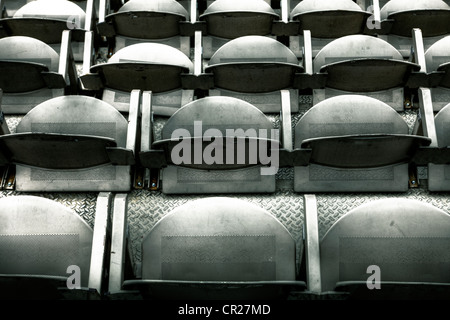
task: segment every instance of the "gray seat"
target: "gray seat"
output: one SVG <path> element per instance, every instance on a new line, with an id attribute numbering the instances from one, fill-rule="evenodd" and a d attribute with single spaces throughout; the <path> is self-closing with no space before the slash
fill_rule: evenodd
<path id="1" fill-rule="evenodd" d="M 364 10 L 352 0 L 327 0 L 323 1 L 307 0 L 302 0 L 292 10 L 289 15 L 289 21 L 298 23 L 297 35 L 291 35 L 289 40 L 291 49 L 295 52 L 298 57 L 302 56 L 303 31 L 307 30 L 311 31 L 313 54 L 314 57 L 320 49 L 328 43 L 337 38 L 354 34 L 361 34 L 365 31 L 368 18 L 372 15 L 370 12 Z"/>
<path id="2" fill-rule="evenodd" d="M 7 36 L 26 36 L 35 38 L 48 44 L 59 53 L 61 46 L 61 35 L 64 30 L 71 30 L 72 37 L 71 45 L 75 61 L 82 61 L 83 57 L 85 34 L 87 30 L 91 31 L 92 22 L 95 18 L 93 11 L 93 5 L 94 1 L 89 1 L 88 6 L 85 11 L 76 3 L 66 0 L 41 0 L 29 2 L 17 10 L 11 18 L 4 18 L 0 20 L 0 24 Z"/>
<path id="3" fill-rule="evenodd" d="M 52 200 L 35 196 L 14 196 L 2 198 L 0 202 L 0 254 L 2 258 L 0 262 L 0 295 L 2 299 L 39 299 L 43 300 L 54 299 L 86 300 L 99 299 L 103 293 L 105 276 L 103 265 L 106 245 L 109 240 L 106 233 L 106 224 L 108 217 L 107 207 L 109 194 L 100 194 L 97 199 L 97 207 L 94 228 L 90 226 L 76 212 L 64 205 Z"/>
<path id="4" fill-rule="evenodd" d="M 0 0 L 0 5 L 4 13 L 3 17 L 8 18 L 9 18 L 13 17 L 16 12 L 24 6 L 31 2 L 36 0 L 2 0 L 1 2 Z M 80 1 L 72 1 L 78 4 L 86 13 L 87 9 L 91 6 L 88 4 L 89 0 L 82 0 Z M 95 0 L 95 3 L 98 8 L 98 0 Z M 98 9 L 97 7 L 97 11 L 98 13 Z"/>
<path id="5" fill-rule="evenodd" d="M 285 146 L 281 142 L 280 135 L 269 118 L 254 106 L 244 101 L 230 97 L 206 97 L 191 102 L 174 113 L 164 125 L 159 139 L 153 137 L 150 105 L 143 106 L 142 127 L 142 141 L 140 157 L 140 163 L 146 168 L 162 169 L 162 192 L 167 193 L 182 193 L 186 194 L 205 193 L 224 193 L 275 192 L 275 174 L 287 153 L 282 150 Z M 286 140 L 290 140 L 291 134 L 287 133 Z M 283 126 L 291 127 L 286 121 Z M 283 114 L 290 113 L 288 109 Z"/>
<path id="6" fill-rule="evenodd" d="M 284 89 L 292 86 L 292 80 L 296 72 L 301 72 L 302 68 L 299 64 L 297 59 L 290 50 L 281 43 L 275 40 L 261 36 L 245 36 L 233 40 L 221 47 L 213 56 L 204 71 L 213 73 L 215 86 L 221 88 L 233 91 L 250 92 L 258 93 L 261 92 L 269 92 Z"/>
<path id="7" fill-rule="evenodd" d="M 272 30 L 272 22 L 279 17 L 265 0 L 253 0 L 244 2 L 240 1 L 232 1 L 216 0 L 200 15 L 199 19 L 207 22 L 207 34 L 227 39 L 232 39 L 248 35 L 260 35 L 262 36 L 271 34 Z"/>
<path id="8" fill-rule="evenodd" d="M 214 299 L 286 299 L 291 290 L 303 291 L 305 283 L 297 280 L 295 240 L 281 223 L 263 208 L 242 200 L 222 197 L 214 197 L 192 201 L 173 210 L 162 218 L 142 240 L 142 276 L 138 279 L 126 279 L 118 284 L 119 291 L 110 292 L 111 296 L 128 294 L 138 291 L 143 299 Z M 121 281 L 114 273 L 109 277 Z"/>
<path id="9" fill-rule="evenodd" d="M 280 17 L 265 0 L 257 0 L 243 1 L 235 0 L 231 1 L 227 0 L 216 0 L 211 3 L 199 17 L 199 22 L 204 22 L 206 31 L 203 34 L 203 58 L 210 59 L 215 52 L 222 46 L 229 41 L 243 36 L 254 35 L 273 37 L 273 22 L 279 21 Z"/>
<path id="10" fill-rule="evenodd" d="M 421 29 L 425 37 L 432 37 L 446 34 L 450 32 L 450 26 L 448 22 L 450 12 L 450 8 L 443 0 L 422 0 L 410 2 L 399 0 L 390 0 L 380 10 L 381 20 L 390 20 L 391 27 L 389 33 L 400 36 L 409 37 L 413 28 L 417 28 Z"/>
<path id="11" fill-rule="evenodd" d="M 62 35 L 62 42 L 65 49 L 59 54 L 48 45 L 41 41 L 30 37 L 18 36 L 13 36 L 0 39 L 0 86 L 3 90 L 2 108 L 4 113 L 25 114 L 38 104 L 51 98 L 64 95 L 67 88 L 68 92 L 76 89 L 77 84 L 75 67 L 69 51 L 67 49 L 70 44 L 70 31 L 64 31 Z"/>
<path id="12" fill-rule="evenodd" d="M 391 105 L 395 110 L 400 111 L 404 109 L 404 89 L 411 74 L 421 69 L 419 65 L 404 60 L 400 52 L 387 42 L 374 36 L 364 35 L 349 35 L 334 40 L 321 49 L 312 61 L 312 73 L 318 75 L 322 74 L 324 78 L 322 88 L 318 87 L 314 88 L 313 95 L 314 104 L 327 98 L 341 94 L 355 93 L 367 96 L 375 97 Z"/>
<path id="13" fill-rule="evenodd" d="M 317 292 L 323 295 L 336 291 L 348 293 L 348 299 L 431 300 L 448 300 L 450 296 L 450 256 L 450 215 L 430 204 L 415 200 L 400 198 L 392 198 L 368 202 L 348 212 L 335 222 L 321 239 L 310 240 L 311 247 L 307 250 L 314 253 L 309 265 L 319 267 L 320 273 L 312 269 L 309 280 L 319 284 Z M 305 215 L 310 222 L 317 221 L 317 208 L 312 203 Z M 317 234 L 317 225 L 309 224 L 306 227 L 310 235 Z M 312 195 L 308 201 L 312 201 Z"/>
<path id="14" fill-rule="evenodd" d="M 294 85 L 296 74 L 303 72 L 303 68 L 294 54 L 290 49 L 277 40 L 264 36 L 244 36 L 229 41 L 217 50 L 208 62 L 204 69 L 205 74 L 212 77 L 208 92 L 210 96 L 232 96 L 249 102 L 256 106 L 265 113 L 278 113 L 281 109 L 279 91 L 285 89 L 290 91 L 292 111 L 296 113 L 298 104 L 298 91 Z"/>
<path id="15" fill-rule="evenodd" d="M 51 99 L 37 106 L 24 116 L 16 128 L 16 133 L 0 136 L 1 144 L 8 153 L 8 162 L 16 165 L 16 191 L 129 191 L 131 187 L 132 166 L 135 162 L 134 157 L 137 127 L 137 116 L 139 93 L 135 91 L 136 101 L 130 108 L 128 120 L 114 108 L 106 103 L 95 98 L 84 96 L 67 96 Z"/>
<path id="16" fill-rule="evenodd" d="M 429 145 L 432 141 L 426 137 L 409 134 L 409 129 L 404 119 L 388 105 L 376 99 L 358 95 L 343 95 L 327 99 L 312 107 L 298 122 L 295 128 L 295 150 L 310 149 L 311 155 L 308 163 L 295 164 L 294 187 L 295 191 L 300 192 L 402 192 L 408 190 L 408 165 L 419 147 Z"/>
<path id="17" fill-rule="evenodd" d="M 140 90 L 149 90 L 154 93 L 155 113 L 167 116 L 172 114 L 183 105 L 193 100 L 193 90 L 183 90 L 182 85 L 182 74 L 189 74 L 193 72 L 193 63 L 187 56 L 180 51 L 168 45 L 156 43 L 138 43 L 124 48 L 116 52 L 107 62 L 94 65 L 84 70 L 84 74 L 80 77 L 84 87 L 88 90 L 99 91 L 102 100 L 112 105 L 122 112 L 128 112 L 130 92 L 135 89 Z"/>
<path id="18" fill-rule="evenodd" d="M 450 32 L 450 24 L 448 23 L 450 16 L 450 6 L 441 0 L 424 0 L 412 1 L 390 0 L 381 8 L 380 12 L 381 24 L 380 37 L 389 42 L 400 51 L 405 58 L 410 57 L 411 29 L 416 28 L 421 29 L 423 33 L 425 46 L 426 50 L 432 44 Z"/>
<path id="19" fill-rule="evenodd" d="M 129 45 L 141 42 L 153 42 L 165 44 L 175 47 L 190 57 L 190 37 L 181 33 L 183 22 L 190 23 L 190 14 L 178 1 L 172 0 L 145 1 L 143 0 L 132 0 L 126 2 L 115 12 L 108 13 L 103 11 L 107 8 L 102 8 L 102 16 L 97 26 L 101 35 L 113 39 L 113 47 L 111 51 L 115 52 Z"/>
<path id="20" fill-rule="evenodd" d="M 336 1 L 319 1 L 303 0 L 290 12 L 290 19 L 300 21 L 300 31 L 306 30 L 310 30 L 312 37 L 323 38 L 338 38 L 346 35 L 362 33 L 366 25 L 366 21 L 371 14 L 365 11 L 353 1 L 342 0 Z"/>

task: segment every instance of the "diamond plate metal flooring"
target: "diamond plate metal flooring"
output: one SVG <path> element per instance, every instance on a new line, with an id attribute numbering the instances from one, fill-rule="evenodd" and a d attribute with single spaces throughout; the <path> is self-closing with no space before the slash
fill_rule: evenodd
<path id="1" fill-rule="evenodd" d="M 207 197 L 211 197 L 222 196 L 241 199 L 259 206 L 265 209 L 279 220 L 289 231 L 296 241 L 299 254 L 301 253 L 302 225 L 303 201 L 302 197 L 287 190 L 285 191 L 281 190 L 273 194 L 264 195 L 260 194 L 256 195 L 194 195 L 190 196 L 182 195 L 165 195 L 159 192 L 142 191 L 133 191 L 128 198 L 128 216 L 130 236 L 133 246 L 133 256 L 136 261 L 140 261 L 141 250 L 140 245 L 142 239 L 161 218 L 175 208 L 189 201 Z"/>
<path id="2" fill-rule="evenodd" d="M 260 195 L 213 195 L 209 196 L 199 195 L 186 196 L 180 195 L 165 195 L 159 192 L 153 192 L 142 190 L 129 193 L 128 215 L 130 238 L 132 242 L 133 256 L 136 261 L 140 261 L 140 243 L 142 239 L 159 220 L 173 209 L 189 201 L 205 197 L 222 196 L 241 199 L 255 204 L 267 210 L 282 223 L 296 240 L 299 255 L 302 251 L 301 243 L 303 232 L 303 218 L 304 212 L 303 195 L 282 187 L 275 194 Z M 365 194 L 323 193 L 316 194 L 318 207 L 319 227 L 319 233 L 321 238 L 326 232 L 339 218 L 352 209 L 368 202 L 386 198 L 401 198 L 414 199 L 428 203 L 450 213 L 450 193 L 439 193 L 433 194 L 422 188 L 414 188 L 405 193 L 369 193 Z"/>

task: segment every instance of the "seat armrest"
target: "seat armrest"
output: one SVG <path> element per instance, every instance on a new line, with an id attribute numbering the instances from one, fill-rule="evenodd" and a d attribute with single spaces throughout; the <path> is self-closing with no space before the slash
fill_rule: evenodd
<path id="1" fill-rule="evenodd" d="M 319 236 L 318 227 L 317 203 L 315 195 L 305 194 L 304 197 L 304 222 L 305 226 L 304 230 L 305 234 L 304 236 L 305 246 L 306 261 L 307 283 L 308 291 L 314 293 L 321 293 L 321 279 L 320 256 Z"/>
<path id="2" fill-rule="evenodd" d="M 419 98 L 419 118 L 421 122 L 424 136 L 429 138 L 432 140 L 429 147 L 438 147 L 437 142 L 437 136 L 435 124 L 434 119 L 433 107 L 432 103 L 431 90 L 428 88 L 419 88 L 418 92 Z"/>
<path id="3" fill-rule="evenodd" d="M 71 93 L 76 93 L 78 86 L 78 80 L 76 67 L 72 50 L 71 41 L 72 35 L 70 30 L 64 30 L 62 34 L 61 45 L 60 57 L 58 73 L 61 74 L 66 84 L 69 88 Z"/>
<path id="4" fill-rule="evenodd" d="M 141 134 L 140 157 L 140 161 L 143 166 L 149 168 L 161 168 L 167 165 L 167 162 L 165 156 L 165 152 L 162 150 L 158 150 L 152 149 L 152 145 L 154 141 L 153 132 L 153 121 L 152 98 L 152 91 L 144 91 L 142 99 L 142 105 L 141 128 Z"/>
<path id="5" fill-rule="evenodd" d="M 86 7 L 86 13 L 84 29 L 87 31 L 93 31 L 95 20 L 95 11 L 94 0 L 87 0 Z"/>
<path id="6" fill-rule="evenodd" d="M 0 135 L 9 134 L 10 134 L 10 131 L 6 121 L 4 117 L 4 114 L 1 107 L 2 103 L 2 98 L 3 92 L 1 88 L 0 89 Z"/>
<path id="7" fill-rule="evenodd" d="M 97 290 L 98 294 L 102 294 L 103 281 L 105 276 L 104 269 L 105 268 L 104 259 L 108 252 L 106 252 L 108 241 L 108 231 L 109 227 L 108 224 L 111 206 L 112 193 L 101 192 L 97 198 L 93 237 L 91 257 L 89 278 L 88 287 Z"/>
<path id="8" fill-rule="evenodd" d="M 127 228 L 127 194 L 117 194 L 114 198 L 114 206 L 112 220 L 112 232 L 109 273 L 109 282 L 108 291 L 112 293 L 120 291 L 124 280 L 125 271 Z"/>

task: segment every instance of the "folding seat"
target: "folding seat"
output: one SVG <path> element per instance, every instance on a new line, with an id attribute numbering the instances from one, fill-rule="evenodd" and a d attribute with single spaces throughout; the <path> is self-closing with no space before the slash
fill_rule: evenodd
<path id="1" fill-rule="evenodd" d="M 365 5 L 361 6 L 350 0 L 327 0 L 323 1 L 309 0 L 302 0 L 289 11 L 289 23 L 297 24 L 296 32 L 289 37 L 289 45 L 291 49 L 298 57 L 302 57 L 303 31 L 308 29 L 311 33 L 312 51 L 314 57 L 320 49 L 333 40 L 348 35 L 364 33 L 367 29 L 368 21 L 372 14 Z"/>
<path id="2" fill-rule="evenodd" d="M 140 159 L 140 164 L 149 170 L 161 170 L 161 180 L 163 193 L 193 194 L 220 193 L 270 193 L 275 191 L 275 176 L 279 167 L 288 165 L 292 146 L 291 122 L 289 106 L 289 93 L 283 90 L 283 110 L 280 118 L 281 126 L 277 129 L 270 119 L 254 106 L 247 102 L 233 97 L 204 97 L 187 104 L 172 115 L 163 126 L 160 137 L 155 137 L 152 113 L 151 92 L 144 92 L 142 115 L 142 133 Z"/>
<path id="3" fill-rule="evenodd" d="M 93 227 L 76 212 L 66 205 L 43 197 L 23 195 L 3 197 L 0 201 L 0 254 L 2 258 L 0 262 L 0 299 L 8 299 L 21 300 L 27 299 L 42 300 L 96 300 L 101 299 L 107 284 L 107 271 L 108 266 L 105 262 L 110 241 L 110 235 L 108 231 L 109 207 L 112 197 L 111 193 L 100 193 L 97 197 Z"/>
<path id="4" fill-rule="evenodd" d="M 17 126 L 14 133 L 0 136 L 4 159 L 7 163 L 16 165 L 16 191 L 39 191 L 43 192 L 62 191 L 130 191 L 132 182 L 132 167 L 135 161 L 135 145 L 137 137 L 137 125 L 140 91 L 133 91 L 128 119 L 107 103 L 93 97 L 72 95 L 54 98 L 40 104 L 25 115 Z"/>
<path id="5" fill-rule="evenodd" d="M 343 95 L 324 100 L 307 111 L 296 124 L 295 131 L 294 153 L 298 151 L 303 153 L 309 150 L 310 156 L 308 160 L 294 163 L 295 168 L 294 181 L 294 190 L 298 192 L 406 192 L 409 187 L 409 164 L 420 146 L 428 146 L 432 140 L 424 136 L 409 134 L 410 130 L 405 120 L 388 105 L 374 98 L 358 95 Z"/>
<path id="6" fill-rule="evenodd" d="M 224 197 L 213 197 L 190 201 L 174 209 L 159 220 L 142 240 L 141 270 L 135 279 L 124 277 L 124 269 L 126 237 L 127 205 L 119 204 L 122 209 L 114 212 L 114 223 L 119 231 L 113 233 L 117 246 L 112 247 L 108 297 L 112 299 L 123 299 L 136 298 L 161 300 L 165 299 L 196 300 L 225 299 L 229 300 L 274 299 L 286 299 L 292 291 L 302 291 L 305 287 L 305 282 L 297 280 L 296 243 L 288 230 L 273 216 L 263 208 L 243 200 Z"/>
<path id="7" fill-rule="evenodd" d="M 71 33 L 67 30 L 62 33 L 62 43 L 61 50 L 59 54 L 48 45 L 41 41 L 30 37 L 18 36 L 13 36 L 0 39 L 0 87 L 3 91 L 2 109 L 5 114 L 23 114 L 28 112 L 35 106 L 40 103 L 54 97 L 62 96 L 67 93 L 74 93 L 77 89 L 77 84 L 76 69 L 69 49 Z"/>
<path id="8" fill-rule="evenodd" d="M 265 113 L 279 113 L 281 109 L 280 90 L 289 90 L 292 112 L 298 111 L 298 90 L 296 86 L 296 80 L 297 74 L 303 72 L 303 68 L 294 54 L 289 48 L 277 40 L 264 36 L 245 36 L 234 39 L 219 48 L 204 66 L 197 61 L 204 61 L 201 57 L 201 45 L 199 39 L 202 32 L 196 32 L 196 54 L 194 58 L 194 77 L 189 77 L 197 82 L 185 78 L 184 85 L 188 88 L 195 88 L 205 90 L 209 96 L 229 96 L 238 98 L 251 103 Z"/>
<path id="9" fill-rule="evenodd" d="M 346 294 L 348 299 L 421 300 L 448 300 L 450 296 L 450 217 L 449 213 L 422 201 L 402 198 L 388 198 L 369 202 L 347 212 L 331 226 L 321 239 L 318 234 L 318 201 L 314 195 L 305 195 L 306 253 L 308 269 L 307 281 L 315 287 L 308 288 L 325 298 L 331 293 L 340 292 Z"/>
<path id="10" fill-rule="evenodd" d="M 91 61 L 86 58 L 83 68 L 83 74 L 79 77 L 85 89 L 95 92 L 98 97 L 123 112 L 128 112 L 130 92 L 135 89 L 140 90 L 151 90 L 154 94 L 155 113 L 168 116 L 187 103 L 194 99 L 194 90 L 182 88 L 182 75 L 193 73 L 193 63 L 183 52 L 166 44 L 154 43 L 139 43 L 125 47 L 117 52 L 105 63 L 101 63 L 91 66 Z"/>
<path id="11" fill-rule="evenodd" d="M 13 17 L 16 12 L 24 6 L 31 2 L 35 1 L 37 0 L 1 0 L 0 3 L 0 7 L 3 13 L 2 17 L 9 18 Z M 81 9 L 85 11 L 89 7 L 88 0 L 81 0 L 79 1 L 72 1 L 77 4 L 81 7 Z M 94 0 L 95 5 L 98 7 L 98 0 Z"/>
<path id="12" fill-rule="evenodd" d="M 94 11 L 94 0 L 87 0 L 84 11 L 78 3 L 66 0 L 39 0 L 28 2 L 17 10 L 13 16 L 4 18 L 0 20 L 0 25 L 3 31 L 6 36 L 27 36 L 35 38 L 44 42 L 49 45 L 59 53 L 61 45 L 61 35 L 63 30 L 71 30 L 72 38 L 71 46 L 75 61 L 82 61 L 83 57 L 85 35 L 85 31 L 93 31 L 92 27 L 96 17 Z"/>
<path id="13" fill-rule="evenodd" d="M 280 22 L 280 17 L 271 6 L 265 0 L 251 0 L 247 1 L 231 0 L 216 0 L 208 2 L 208 6 L 204 12 L 200 14 L 198 19 L 200 24 L 204 23 L 203 32 L 203 57 L 209 60 L 218 49 L 231 40 L 240 37 L 251 35 L 267 36 L 276 39 L 273 27 L 275 23 Z"/>
<path id="14" fill-rule="evenodd" d="M 410 57 L 411 51 L 411 29 L 416 28 L 421 29 L 423 34 L 425 49 L 444 36 L 450 33 L 450 6 L 441 0 L 420 0 L 416 1 L 398 0 L 390 0 L 381 8 L 380 13 L 381 25 L 380 23 L 379 37 L 387 41 L 400 51 L 405 58 Z"/>
<path id="15" fill-rule="evenodd" d="M 342 94 L 358 94 L 373 97 L 387 103 L 397 111 L 403 111 L 405 107 L 405 88 L 409 86 L 409 80 L 412 74 L 420 70 L 420 65 L 404 60 L 399 51 L 387 42 L 374 36 L 366 35 L 352 35 L 341 37 L 331 42 L 322 48 L 313 59 L 311 52 L 310 32 L 305 31 L 305 57 L 304 61 L 305 73 L 310 75 L 311 79 L 304 79 L 302 86 L 313 88 L 313 105 L 325 99 Z"/>
<path id="16" fill-rule="evenodd" d="M 114 53 L 123 48 L 132 44 L 147 42 L 153 42 L 160 43 L 172 46 L 178 49 L 190 57 L 191 53 L 191 49 L 189 33 L 191 15 L 190 10 L 186 10 L 180 2 L 173 0 L 159 0 L 155 1 L 135 0 L 126 1 L 116 12 L 106 13 L 107 6 L 102 6 L 100 12 L 99 22 L 97 26 L 100 34 L 111 39 L 111 47 L 110 52 Z M 197 1 L 189 1 L 195 5 Z"/>

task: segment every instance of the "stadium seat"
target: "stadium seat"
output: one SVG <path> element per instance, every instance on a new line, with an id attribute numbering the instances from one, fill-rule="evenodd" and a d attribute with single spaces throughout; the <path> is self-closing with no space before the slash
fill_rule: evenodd
<path id="1" fill-rule="evenodd" d="M 176 208 L 159 220 L 146 236 L 142 240 L 142 252 L 140 277 L 135 279 L 127 279 L 123 277 L 124 268 L 111 269 L 109 298 L 114 299 L 126 299 L 137 294 L 143 299 L 181 300 L 185 299 L 194 300 L 217 300 L 286 299 L 292 290 L 303 291 L 306 283 L 297 280 L 296 245 L 294 238 L 280 222 L 263 208 L 242 200 L 223 197 L 212 197 L 189 202 Z M 125 244 L 125 232 L 113 234 L 117 239 L 118 246 L 113 248 L 114 255 L 111 259 L 115 261 L 124 261 L 122 252 Z M 114 223 L 120 226 L 119 230 L 124 230 L 127 216 L 126 209 L 114 213 Z"/>
<path id="2" fill-rule="evenodd" d="M 51 99 L 38 105 L 25 115 L 17 126 L 15 133 L 0 136 L 2 150 L 6 150 L 8 163 L 16 164 L 16 191 L 25 191 L 57 192 L 66 191 L 130 191 L 132 183 L 132 167 L 135 162 L 135 146 L 137 137 L 138 115 L 140 91 L 132 91 L 130 111 L 127 119 L 114 108 L 106 103 L 93 97 L 71 95 Z"/>
<path id="3" fill-rule="evenodd" d="M 75 61 L 82 61 L 84 49 L 85 31 L 93 31 L 93 24 L 95 20 L 94 5 L 94 0 L 89 0 L 84 11 L 77 3 L 66 0 L 38 0 L 29 2 L 15 12 L 13 16 L 9 18 L 4 18 L 0 20 L 0 26 L 3 30 L 6 36 L 26 36 L 35 38 L 44 42 L 52 47 L 55 51 L 59 52 L 61 45 L 61 35 L 63 30 L 71 30 L 71 47 Z"/>
<path id="4" fill-rule="evenodd" d="M 22 195 L 5 197 L 0 200 L 0 253 L 2 257 L 0 264 L 0 299 L 61 300 L 99 300 L 106 288 L 106 267 L 104 263 L 110 238 L 107 232 L 111 193 L 100 193 L 97 198 L 93 228 L 72 209 L 60 203 L 43 197 Z"/>
<path id="5" fill-rule="evenodd" d="M 405 58 L 409 57 L 411 53 L 410 47 L 411 39 L 411 29 L 416 28 L 421 29 L 424 37 L 425 51 L 432 44 L 444 36 L 450 34 L 450 6 L 441 0 L 419 0 L 415 1 L 399 0 L 390 0 L 380 9 L 381 28 L 379 31 L 379 37 L 389 42 L 402 53 Z"/>
<path id="6" fill-rule="evenodd" d="M 106 13 L 106 6 L 102 7 L 97 27 L 101 35 L 106 37 L 112 39 L 111 48 L 110 52 L 114 53 L 123 48 L 132 44 L 147 42 L 161 43 L 175 47 L 190 57 L 190 37 L 182 32 L 184 23 L 190 25 L 191 14 L 177 1 L 173 0 L 158 0 L 154 1 L 136 0 L 131 0 L 124 3 L 117 12 Z"/>
<path id="7" fill-rule="evenodd" d="M 99 98 L 115 107 L 122 112 L 128 112 L 130 92 L 135 89 L 144 91 L 149 90 L 153 92 L 155 100 L 155 113 L 168 116 L 187 103 L 194 99 L 194 90 L 185 90 L 182 86 L 182 74 L 189 74 L 193 72 L 193 63 L 187 56 L 180 51 L 168 45 L 156 43 L 138 43 L 124 48 L 118 51 L 105 63 L 99 63 L 92 66 L 86 60 L 83 69 L 83 73 L 80 78 L 84 88 L 98 93 Z"/>
<path id="8" fill-rule="evenodd" d="M 25 114 L 38 104 L 51 98 L 61 96 L 67 93 L 74 93 L 77 89 L 77 78 L 76 71 L 70 49 L 70 41 L 71 33 L 67 29 L 62 35 L 62 46 L 59 54 L 48 45 L 41 41 L 30 37 L 18 36 L 13 36 L 0 39 L 0 87 L 3 91 L 2 109 L 5 114 Z"/>
<path id="9" fill-rule="evenodd" d="M 140 162 L 143 167 L 150 169 L 161 169 L 162 193 L 194 194 L 221 193 L 269 193 L 275 191 L 275 176 L 279 167 L 285 163 L 289 164 L 289 157 L 292 144 L 289 103 L 289 91 L 283 91 L 283 110 L 281 116 L 281 128 L 275 129 L 274 124 L 258 109 L 245 101 L 230 97 L 207 97 L 196 100 L 184 106 L 171 116 L 162 129 L 160 138 L 155 138 L 153 128 L 151 96 L 148 92 L 144 93 L 142 116 L 142 132 Z"/>
<path id="10" fill-rule="evenodd" d="M 13 17 L 16 12 L 21 8 L 31 2 L 37 0 L 1 0 L 0 3 L 0 8 L 2 9 L 4 18 L 9 18 Z M 75 3 L 84 11 L 86 12 L 88 7 L 90 7 L 89 0 L 82 0 L 78 1 L 72 1 Z M 98 4 L 99 0 L 94 0 L 94 4 L 97 10 L 97 14 L 98 12 Z"/>
<path id="11" fill-rule="evenodd" d="M 298 24 L 296 35 L 291 35 L 289 41 L 290 48 L 299 58 L 302 57 L 303 31 L 308 29 L 311 33 L 313 58 L 320 49 L 333 40 L 348 35 L 364 33 L 367 26 L 367 22 L 372 13 L 362 8 L 352 0 L 327 0 L 323 1 L 309 0 L 302 0 L 290 11 L 289 18 L 290 23 L 294 22 Z"/>
<path id="12" fill-rule="evenodd" d="M 347 299 L 364 300 L 374 299 L 393 300 L 448 300 L 450 296 L 449 254 L 450 250 L 450 214 L 423 201 L 401 198 L 388 198 L 369 202 L 347 212 L 330 227 L 323 237 L 319 240 L 317 215 L 320 205 L 314 195 L 305 195 L 306 208 L 305 219 L 308 246 L 305 250 L 308 261 L 307 282 L 312 285 L 308 288 L 323 297 L 336 292 L 347 293 Z"/>
<path id="13" fill-rule="evenodd" d="M 341 37 L 331 42 L 321 49 L 313 59 L 311 52 L 311 37 L 306 34 L 305 39 L 305 60 L 305 73 L 315 77 L 315 82 L 309 85 L 313 90 L 313 105 L 325 99 L 342 94 L 357 94 L 374 97 L 388 104 L 397 111 L 404 110 L 405 97 L 404 89 L 408 84 L 409 76 L 421 69 L 418 64 L 404 60 L 400 52 L 387 42 L 374 36 L 366 35 L 352 35 Z M 308 86 L 305 81 L 304 86 Z"/>
<path id="14" fill-rule="evenodd" d="M 203 58 L 210 59 L 215 52 L 222 46 L 231 40 L 239 37 L 253 35 L 266 36 L 274 38 L 273 31 L 273 26 L 274 22 L 279 21 L 280 17 L 265 0 L 251 0 L 247 1 L 231 0 L 216 0 L 211 3 L 199 17 L 199 21 L 205 24 L 203 35 Z"/>
<path id="15" fill-rule="evenodd" d="M 186 87 L 206 90 L 208 96 L 229 96 L 241 99 L 249 102 L 265 113 L 279 113 L 281 109 L 280 90 L 290 90 L 292 112 L 298 111 L 298 91 L 295 87 L 296 74 L 303 72 L 303 68 L 294 54 L 289 48 L 277 40 L 264 36 L 242 36 L 228 42 L 218 49 L 205 65 L 197 63 L 203 60 L 201 56 L 201 40 L 200 42 L 201 32 L 196 32 L 196 51 L 194 73 L 203 83 L 192 83 L 184 82 Z"/>
<path id="16" fill-rule="evenodd" d="M 408 191 L 409 183 L 409 171 L 408 166 L 420 146 L 429 146 L 432 140 L 427 137 L 409 134 L 409 128 L 405 120 L 388 105 L 374 98 L 357 95 L 343 95 L 324 100 L 307 111 L 297 123 L 295 129 L 295 150 L 311 150 L 310 158 L 306 164 L 295 164 L 294 191 L 301 192 L 403 192 Z"/>

